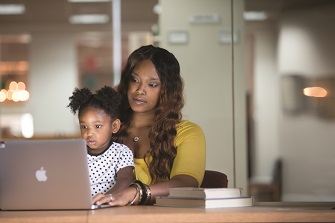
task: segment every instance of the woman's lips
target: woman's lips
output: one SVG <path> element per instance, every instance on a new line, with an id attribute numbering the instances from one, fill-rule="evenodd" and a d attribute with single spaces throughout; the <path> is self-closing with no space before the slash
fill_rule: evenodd
<path id="1" fill-rule="evenodd" d="M 136 104 L 140 105 L 146 103 L 146 101 L 140 98 L 134 98 L 133 100 Z"/>

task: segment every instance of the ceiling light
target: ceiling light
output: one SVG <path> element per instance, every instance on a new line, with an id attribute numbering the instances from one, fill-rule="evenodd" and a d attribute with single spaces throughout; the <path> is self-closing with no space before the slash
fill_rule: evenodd
<path id="1" fill-rule="evenodd" d="M 25 6 L 21 4 L 0 4 L 0 14 L 3 15 L 19 14 L 23 14 L 25 11 Z"/>
<path id="2" fill-rule="evenodd" d="M 109 16 L 105 14 L 82 14 L 80 15 L 74 15 L 69 18 L 69 22 L 72 24 L 104 24 L 109 22 Z"/>
<path id="3" fill-rule="evenodd" d="M 247 11 L 249 12 L 244 12 L 244 14 L 243 15 L 245 20 L 250 21 L 262 21 L 267 19 L 268 17 L 267 13 L 266 12 L 256 11 Z"/>
<path id="4" fill-rule="evenodd" d="M 159 13 L 160 15 L 162 11 L 162 7 L 159 3 L 155 5 L 154 4 L 153 11 L 154 13 L 159 15 Z"/>
<path id="5" fill-rule="evenodd" d="M 91 3 L 100 2 L 111 2 L 111 0 L 68 0 L 68 2 L 75 3 L 84 3 L 93 2 Z"/>

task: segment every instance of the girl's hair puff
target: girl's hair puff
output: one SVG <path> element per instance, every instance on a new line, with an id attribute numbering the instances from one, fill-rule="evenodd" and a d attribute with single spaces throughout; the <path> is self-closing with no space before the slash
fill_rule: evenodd
<path id="1" fill-rule="evenodd" d="M 74 114 L 78 113 L 78 117 L 80 116 L 81 112 L 85 109 L 89 107 L 104 111 L 108 115 L 110 116 L 112 120 L 120 117 L 120 113 L 121 95 L 116 92 L 113 88 L 108 86 L 105 86 L 99 90 L 98 89 L 94 95 L 88 88 L 84 88 L 80 89 L 76 87 L 71 97 L 69 97 L 70 102 L 67 107 L 71 109 L 72 113 Z"/>

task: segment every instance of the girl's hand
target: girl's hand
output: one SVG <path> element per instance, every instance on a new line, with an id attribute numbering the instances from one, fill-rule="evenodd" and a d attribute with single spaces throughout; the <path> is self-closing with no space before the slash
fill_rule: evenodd
<path id="1" fill-rule="evenodd" d="M 130 203 L 134 198 L 136 194 L 136 190 L 134 187 L 130 187 L 126 189 L 119 193 L 114 195 L 106 194 L 97 194 L 93 199 L 93 203 L 97 205 L 107 204 L 110 206 L 125 206 L 130 204 Z"/>

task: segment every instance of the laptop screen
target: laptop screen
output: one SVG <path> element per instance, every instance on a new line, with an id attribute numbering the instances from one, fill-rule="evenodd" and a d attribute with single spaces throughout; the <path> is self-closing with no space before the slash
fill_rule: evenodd
<path id="1" fill-rule="evenodd" d="M 0 142 L 0 208 L 4 210 L 35 210 L 70 209 L 90 209 L 92 205 L 90 183 L 88 173 L 86 142 L 82 139 L 62 139 L 60 140 L 9 140 Z"/>

